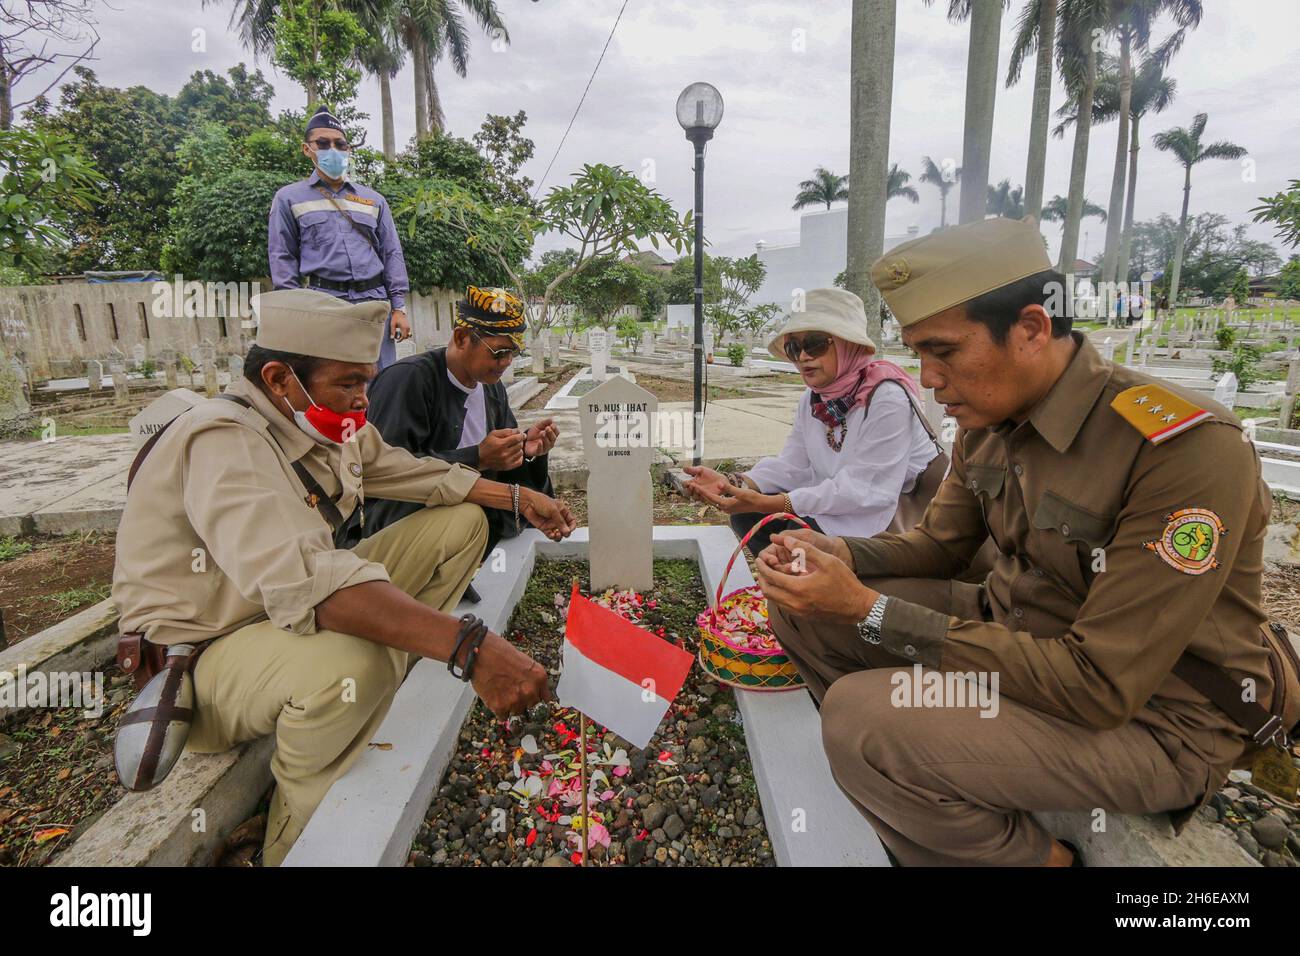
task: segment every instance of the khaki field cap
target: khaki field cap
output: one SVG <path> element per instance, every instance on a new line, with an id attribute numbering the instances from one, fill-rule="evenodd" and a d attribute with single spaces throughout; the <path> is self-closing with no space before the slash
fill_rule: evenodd
<path id="1" fill-rule="evenodd" d="M 823 288 L 808 291 L 805 296 L 804 307 L 801 311 L 791 311 L 786 322 L 768 343 L 769 351 L 781 361 L 789 361 L 783 350 L 784 339 L 787 334 L 809 331 L 823 331 L 846 341 L 863 345 L 874 351 L 879 350 L 867 333 L 867 318 L 862 300 L 854 293 L 838 288 Z"/>
<path id="2" fill-rule="evenodd" d="M 378 362 L 385 322 L 389 314 L 389 305 L 385 300 L 351 303 L 322 292 L 287 288 L 253 296 L 251 303 L 257 322 L 256 344 L 263 348 L 350 363 L 364 364 Z"/>
<path id="3" fill-rule="evenodd" d="M 910 326 L 949 308 L 1016 281 L 1053 268 L 1034 217 L 1019 220 L 996 218 L 948 228 L 897 246 L 878 259 L 871 268 L 871 277 L 901 327 Z"/>

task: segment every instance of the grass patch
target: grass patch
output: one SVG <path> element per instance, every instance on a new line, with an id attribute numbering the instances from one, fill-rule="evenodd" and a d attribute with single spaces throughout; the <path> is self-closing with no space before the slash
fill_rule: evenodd
<path id="1" fill-rule="evenodd" d="M 19 540 L 11 536 L 0 538 L 0 562 L 9 561 L 32 550 L 32 543 Z"/>
<path id="2" fill-rule="evenodd" d="M 107 598 L 110 592 L 110 584 L 98 584 L 93 586 L 73 588 L 52 594 L 47 599 L 53 603 L 61 614 L 67 614 L 80 608 L 96 603 Z"/>

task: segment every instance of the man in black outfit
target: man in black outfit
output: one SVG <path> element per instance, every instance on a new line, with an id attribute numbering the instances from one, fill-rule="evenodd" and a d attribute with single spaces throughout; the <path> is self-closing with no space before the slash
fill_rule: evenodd
<path id="1" fill-rule="evenodd" d="M 500 378 L 521 348 L 526 319 L 522 301 L 504 290 L 469 287 L 465 299 L 459 302 L 449 345 L 398 361 L 381 372 L 370 385 L 368 417 L 388 443 L 421 456 L 436 457 L 477 469 L 485 478 L 531 488 L 549 496 L 553 494 L 548 472 L 548 455 L 559 434 L 550 418 L 520 431 Z M 419 504 L 377 499 L 366 503 L 363 538 L 421 508 Z M 528 522 L 521 517 L 517 528 L 513 511 L 485 509 L 490 532 L 483 557 L 489 555 L 502 538 L 515 536 Z"/>

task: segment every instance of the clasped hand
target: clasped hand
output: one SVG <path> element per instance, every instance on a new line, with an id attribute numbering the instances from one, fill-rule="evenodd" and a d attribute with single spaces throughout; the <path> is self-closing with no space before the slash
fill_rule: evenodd
<path id="1" fill-rule="evenodd" d="M 842 539 L 834 538 L 806 529 L 772 535 L 770 545 L 759 554 L 756 563 L 756 576 L 766 598 L 793 615 L 854 624 L 866 616 L 878 593 L 861 583 L 851 566 L 851 557 Z"/>

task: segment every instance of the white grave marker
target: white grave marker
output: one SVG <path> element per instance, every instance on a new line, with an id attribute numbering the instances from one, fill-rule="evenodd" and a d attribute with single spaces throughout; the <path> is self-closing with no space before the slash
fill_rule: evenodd
<path id="1" fill-rule="evenodd" d="M 650 469 L 655 454 L 653 425 L 658 410 L 655 395 L 617 375 L 588 392 L 580 401 L 579 413 L 584 453 L 589 469 L 587 488 L 591 586 L 594 593 L 610 587 L 643 591 L 653 586 L 652 547 L 652 487 Z"/>

